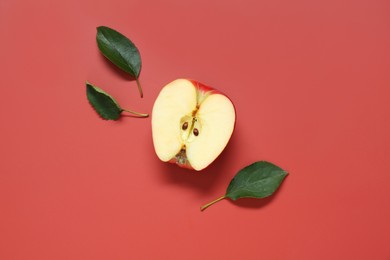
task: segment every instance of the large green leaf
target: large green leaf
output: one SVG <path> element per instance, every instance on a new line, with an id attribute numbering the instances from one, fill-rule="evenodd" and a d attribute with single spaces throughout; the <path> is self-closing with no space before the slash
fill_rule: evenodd
<path id="1" fill-rule="evenodd" d="M 218 201 L 228 198 L 235 200 L 242 198 L 262 198 L 267 197 L 273 194 L 280 185 L 288 173 L 279 167 L 271 163 L 264 161 L 258 161 L 246 167 L 239 171 L 236 175 L 231 181 L 228 187 L 225 195 L 201 207 L 202 211 Z"/>
<path id="2" fill-rule="evenodd" d="M 264 161 L 260 161 L 252 164 L 240 170 L 237 174 L 232 180 L 229 185 L 226 192 L 226 197 L 236 200 L 240 198 L 248 197 L 257 198 L 263 198 L 272 195 L 279 186 L 287 174 L 287 172 L 275 165 L 271 163 Z"/>
<path id="3" fill-rule="evenodd" d="M 95 86 L 94 86 L 87 82 L 86 84 L 87 96 L 88 99 L 90 103 L 95 110 L 103 119 L 108 120 L 118 120 L 123 110 L 115 100 L 115 99 L 101 89 Z"/>
<path id="4" fill-rule="evenodd" d="M 139 51 L 132 41 L 122 34 L 115 30 L 105 26 L 101 26 L 97 28 L 97 33 L 96 38 L 98 46 L 103 55 L 118 67 L 129 74 L 136 79 L 141 96 L 143 96 L 141 87 L 138 80 L 142 65 Z"/>

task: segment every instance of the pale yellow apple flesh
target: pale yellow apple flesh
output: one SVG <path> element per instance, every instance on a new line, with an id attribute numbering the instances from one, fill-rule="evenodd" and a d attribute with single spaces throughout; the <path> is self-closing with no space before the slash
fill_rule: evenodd
<path id="1" fill-rule="evenodd" d="M 163 88 L 155 102 L 152 113 L 152 127 L 153 141 L 156 153 L 160 160 L 167 162 L 173 162 L 182 167 L 198 170 L 204 169 L 216 159 L 226 146 L 234 130 L 235 116 L 235 110 L 233 105 L 229 98 L 222 94 L 209 88 L 201 86 L 195 82 L 184 79 L 179 79 L 170 83 Z"/>

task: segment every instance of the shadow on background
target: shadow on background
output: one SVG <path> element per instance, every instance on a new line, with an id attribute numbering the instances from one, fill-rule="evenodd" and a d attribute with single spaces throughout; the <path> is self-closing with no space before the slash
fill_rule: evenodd
<path id="1" fill-rule="evenodd" d="M 270 203 L 274 198 L 275 194 L 273 195 L 262 199 L 246 198 L 239 199 L 235 201 L 228 199 L 230 203 L 234 205 L 235 206 L 247 208 L 259 209 L 264 207 Z"/>

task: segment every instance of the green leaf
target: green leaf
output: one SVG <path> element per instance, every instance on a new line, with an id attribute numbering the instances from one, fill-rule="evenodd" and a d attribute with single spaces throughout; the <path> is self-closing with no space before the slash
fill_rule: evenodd
<path id="1" fill-rule="evenodd" d="M 116 101 L 113 97 L 108 94 L 101 89 L 87 82 L 86 81 L 87 97 L 90 103 L 95 110 L 103 119 L 108 120 L 118 120 L 123 112 L 129 113 L 136 117 L 141 118 L 145 118 L 149 116 L 148 114 L 141 113 L 128 109 L 122 109 L 120 105 Z"/>
<path id="2" fill-rule="evenodd" d="M 95 110 L 103 119 L 108 120 L 118 120 L 123 110 L 115 100 L 115 99 L 101 89 L 95 86 L 94 86 L 87 82 L 86 84 L 87 96 L 88 99 L 90 103 Z"/>
<path id="3" fill-rule="evenodd" d="M 271 163 L 264 161 L 259 161 L 261 162 L 256 162 L 240 170 L 237 174 L 232 180 L 229 185 L 226 192 L 226 197 L 236 200 L 240 198 L 248 197 L 253 198 L 263 198 L 272 195 L 279 186 L 287 174 L 284 170 L 277 166 Z"/>
<path id="4" fill-rule="evenodd" d="M 262 198 L 267 197 L 273 194 L 277 189 L 288 173 L 279 167 L 271 163 L 264 161 L 258 161 L 244 168 L 237 173 L 230 183 L 228 187 L 225 195 L 207 204 L 201 208 L 202 211 L 213 204 L 223 199 L 228 198 L 235 200 L 242 198 Z"/>
<path id="5" fill-rule="evenodd" d="M 136 79 L 141 97 L 143 96 L 142 89 L 138 80 L 142 65 L 139 51 L 132 41 L 125 36 L 118 32 L 108 27 L 101 26 L 97 28 L 97 33 L 96 38 L 98 46 L 103 55 L 118 67 Z"/>

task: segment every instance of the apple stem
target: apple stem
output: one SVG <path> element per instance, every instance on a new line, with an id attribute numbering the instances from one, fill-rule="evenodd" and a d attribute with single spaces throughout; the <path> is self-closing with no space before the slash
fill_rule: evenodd
<path id="1" fill-rule="evenodd" d="M 226 195 L 225 195 L 221 197 L 201 207 L 200 210 L 203 211 L 207 208 L 215 203 L 220 201 L 226 198 Z"/>
<path id="2" fill-rule="evenodd" d="M 140 82 L 138 78 L 136 78 L 136 82 L 140 93 L 141 98 L 143 98 L 143 93 L 142 88 Z"/>
<path id="3" fill-rule="evenodd" d="M 123 109 L 121 110 L 137 116 L 140 117 L 145 118 L 149 116 L 148 114 L 141 113 L 137 112 L 127 109 Z"/>

